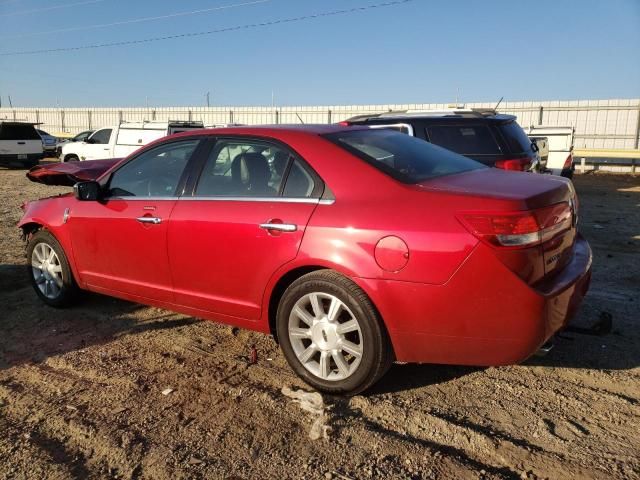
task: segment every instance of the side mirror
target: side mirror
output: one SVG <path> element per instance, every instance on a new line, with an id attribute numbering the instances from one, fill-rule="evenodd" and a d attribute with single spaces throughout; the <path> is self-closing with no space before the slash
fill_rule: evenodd
<path id="1" fill-rule="evenodd" d="M 74 187 L 74 194 L 76 199 L 80 201 L 95 201 L 99 199 L 100 193 L 101 188 L 99 183 L 95 181 L 83 181 L 75 184 Z"/>
<path id="2" fill-rule="evenodd" d="M 86 138 L 84 141 L 84 143 L 90 144 L 94 144 L 95 142 L 95 140 L 91 138 Z"/>

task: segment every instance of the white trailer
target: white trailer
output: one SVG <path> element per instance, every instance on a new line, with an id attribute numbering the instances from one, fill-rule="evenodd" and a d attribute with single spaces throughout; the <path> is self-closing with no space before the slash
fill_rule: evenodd
<path id="1" fill-rule="evenodd" d="M 147 144 L 165 136 L 191 130 L 205 128 L 202 122 L 167 121 L 163 122 L 124 122 L 117 126 L 98 129 L 84 141 L 67 143 L 62 148 L 60 158 L 61 162 L 79 161 L 125 157 Z"/>

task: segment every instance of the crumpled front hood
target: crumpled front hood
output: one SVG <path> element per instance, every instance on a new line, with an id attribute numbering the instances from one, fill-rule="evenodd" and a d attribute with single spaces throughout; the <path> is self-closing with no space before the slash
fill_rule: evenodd
<path id="1" fill-rule="evenodd" d="M 31 181 L 48 185 L 73 186 L 76 182 L 94 180 L 98 178 L 122 159 L 118 158 L 116 159 L 111 159 L 69 162 L 44 165 L 38 165 L 30 169 L 26 175 Z"/>

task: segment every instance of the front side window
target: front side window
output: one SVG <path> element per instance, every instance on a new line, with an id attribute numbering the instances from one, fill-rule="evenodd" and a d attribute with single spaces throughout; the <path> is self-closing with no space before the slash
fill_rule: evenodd
<path id="1" fill-rule="evenodd" d="M 97 144 L 108 144 L 111 136 L 112 130 L 113 129 L 101 129 L 103 130 L 98 130 L 91 138 L 92 143 Z"/>
<path id="2" fill-rule="evenodd" d="M 444 125 L 440 126 L 431 126 L 426 129 L 427 136 L 432 143 L 462 155 L 497 155 L 502 153 L 496 140 L 488 126 L 484 125 L 469 125 L 465 126 L 455 125 Z"/>
<path id="3" fill-rule="evenodd" d="M 199 140 L 186 140 L 161 145 L 144 152 L 121 167 L 111 177 L 108 189 L 108 195 L 112 197 L 124 197 L 128 196 L 145 197 L 158 197 L 175 196 L 180 179 L 188 161 L 197 147 Z"/>
<path id="4" fill-rule="evenodd" d="M 477 169 L 486 168 L 480 163 L 426 142 L 418 138 L 387 129 L 357 130 L 339 132 L 325 135 L 329 140 L 399 181 L 406 183 L 417 183 L 428 179 Z"/>
<path id="5" fill-rule="evenodd" d="M 231 140 L 224 139 L 217 141 L 203 169 L 195 191 L 195 196 L 260 197 L 274 197 L 279 196 L 283 180 L 293 156 L 290 152 L 283 148 L 270 143 L 251 140 Z"/>

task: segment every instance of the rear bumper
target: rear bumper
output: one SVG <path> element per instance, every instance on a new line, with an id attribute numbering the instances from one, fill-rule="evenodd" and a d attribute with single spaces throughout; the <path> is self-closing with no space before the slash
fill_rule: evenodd
<path id="1" fill-rule="evenodd" d="M 554 175 L 556 175 L 571 179 L 573 176 L 575 169 L 575 165 L 570 165 L 572 166 L 568 168 L 558 169 L 560 168 L 550 169 L 550 172 Z"/>
<path id="2" fill-rule="evenodd" d="M 487 246 L 480 243 L 452 278 L 445 285 L 433 285 L 405 282 L 358 279 L 363 287 L 370 291 L 389 331 L 397 361 L 485 366 L 519 363 L 535 353 L 546 341 L 567 324 L 579 307 L 590 283 L 592 254 L 588 243 L 579 235 L 571 262 L 553 278 L 534 288 L 525 283 L 498 261 Z"/>

